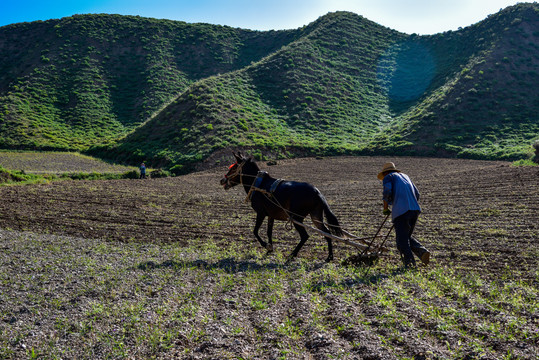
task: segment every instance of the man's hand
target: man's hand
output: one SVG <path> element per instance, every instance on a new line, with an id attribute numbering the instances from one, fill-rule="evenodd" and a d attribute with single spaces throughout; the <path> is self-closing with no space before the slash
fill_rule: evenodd
<path id="1" fill-rule="evenodd" d="M 383 215 L 386 215 L 387 216 L 391 214 L 391 210 L 387 208 L 383 210 Z"/>

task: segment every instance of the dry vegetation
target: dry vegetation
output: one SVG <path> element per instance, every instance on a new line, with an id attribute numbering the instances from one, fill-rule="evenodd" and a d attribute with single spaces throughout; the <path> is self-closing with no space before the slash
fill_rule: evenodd
<path id="1" fill-rule="evenodd" d="M 253 239 L 254 212 L 244 203 L 245 193 L 238 189 L 225 192 L 217 183 L 227 167 L 175 178 L 143 180 L 80 181 L 0 188 L 0 294 L 0 359 L 43 358 L 119 359 L 123 358 L 306 359 L 536 359 L 539 355 L 538 263 L 539 247 L 539 187 L 537 167 L 512 167 L 509 163 L 442 159 L 394 158 L 395 163 L 413 178 L 422 194 L 423 211 L 416 233 L 434 254 L 430 265 L 411 272 L 402 272 L 392 240 L 390 254 L 369 270 L 341 265 L 341 261 L 358 252 L 342 244 L 336 247 L 334 263 L 325 264 L 325 241 L 314 233 L 293 263 L 285 266 L 285 259 L 298 241 L 298 235 L 279 222 L 274 230 L 276 253 L 267 257 Z M 386 158 L 289 159 L 271 167 L 259 164 L 274 176 L 310 182 L 318 186 L 347 230 L 365 236 L 373 234 L 381 222 L 381 186 L 375 175 Z"/>

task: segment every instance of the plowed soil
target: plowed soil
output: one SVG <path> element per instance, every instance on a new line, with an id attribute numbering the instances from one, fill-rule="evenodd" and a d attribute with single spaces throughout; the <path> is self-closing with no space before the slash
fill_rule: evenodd
<path id="1" fill-rule="evenodd" d="M 210 237 L 221 239 L 225 243 L 236 241 L 240 237 L 247 239 L 235 245 L 246 246 L 257 246 L 251 235 L 255 214 L 244 201 L 245 193 L 239 186 L 225 193 L 218 183 L 226 168 L 219 169 L 169 179 L 60 182 L 40 186 L 6 187 L 0 189 L 0 228 L 56 233 L 68 235 L 126 241 L 192 243 Z M 506 163 L 459 160 L 400 158 L 397 163 L 413 180 L 420 190 L 423 213 L 417 232 L 422 241 L 430 246 L 439 262 L 458 260 L 459 267 L 499 269 L 505 267 L 530 268 L 531 250 L 537 249 L 539 198 L 539 169 L 531 167 L 513 167 Z M 359 236 L 373 235 L 383 219 L 381 212 L 381 183 L 375 178 L 383 159 L 375 158 L 334 158 L 330 159 L 307 159 L 282 161 L 276 166 L 259 165 L 275 177 L 310 182 L 322 191 L 345 229 Z M 287 251 L 297 244 L 297 234 L 283 229 L 278 222 L 275 234 L 279 239 L 276 244 L 278 251 Z M 308 243 L 299 255 L 311 257 L 312 248 Z M 347 251 L 349 246 L 340 246 L 342 251 Z"/>
<path id="2" fill-rule="evenodd" d="M 416 229 L 417 238 L 433 252 L 430 267 L 450 268 L 458 277 L 477 272 L 485 282 L 494 281 L 512 274 L 537 289 L 539 242 L 539 167 L 514 167 L 505 162 L 418 158 L 342 157 L 338 158 L 284 160 L 273 166 L 260 161 L 259 166 L 275 177 L 309 182 L 320 188 L 345 230 L 360 236 L 373 236 L 382 221 L 381 183 L 376 176 L 383 163 L 390 160 L 413 179 L 421 194 L 420 203 L 423 211 Z M 262 255 L 265 251 L 256 243 L 252 234 L 255 214 L 245 200 L 246 193 L 239 186 L 226 192 L 218 183 L 229 164 L 218 168 L 175 178 L 136 180 L 86 181 L 64 181 L 43 185 L 0 187 L 0 228 L 8 230 L 68 236 L 80 239 L 97 239 L 101 242 L 146 244 L 165 247 L 170 245 L 202 248 L 210 241 L 223 250 L 236 249 L 238 253 L 247 253 L 255 249 Z M 382 326 L 377 334 L 362 328 L 343 328 L 337 342 L 322 329 L 301 334 L 299 340 L 307 355 L 289 354 L 288 358 L 328 358 L 339 353 L 338 348 L 354 348 L 345 358 L 372 359 L 403 357 L 420 359 L 433 358 L 453 358 L 444 347 L 456 348 L 459 336 L 449 337 L 427 348 L 417 337 L 404 336 L 397 345 L 386 346 L 378 340 L 385 330 Z M 224 347 L 232 354 L 249 358 L 275 358 L 274 339 L 258 335 L 255 325 L 250 332 L 234 339 L 223 338 L 218 329 L 207 328 L 209 335 L 197 343 L 178 345 L 184 352 L 176 353 L 172 350 L 156 351 L 157 357 L 174 354 L 179 358 L 217 358 Z M 487 358 L 498 358 L 511 352 L 523 358 L 535 358 L 538 347 L 538 314 L 528 314 L 526 325 L 531 334 L 527 343 L 496 340 L 496 344 L 488 344 Z M 343 321 L 343 313 L 361 313 L 376 324 L 382 314 L 375 306 L 349 309 L 340 297 L 330 294 L 325 300 L 335 309 L 333 322 Z M 325 240 L 312 232 L 311 237 L 299 254 L 299 260 L 313 263 L 313 269 L 322 266 L 326 255 Z M 298 242 L 298 235 L 281 222 L 274 229 L 274 253 L 287 256 Z M 293 321 L 309 318 L 302 296 L 282 306 Z M 341 267 L 340 262 L 359 252 L 350 246 L 336 243 L 334 263 Z M 399 261 L 392 234 L 387 244 L 391 249 L 390 254 L 379 261 L 399 267 Z M 212 298 L 221 304 L 220 309 L 238 312 L 242 305 L 224 298 Z M 409 320 L 424 331 L 430 326 L 419 314 L 410 314 Z M 261 325 L 264 319 L 256 319 L 257 313 L 241 313 L 244 322 Z M 242 263 L 252 270 L 258 266 L 256 259 Z M 468 358 L 481 357 L 468 346 Z M 147 263 L 149 267 L 167 265 L 165 256 L 162 263 Z M 500 314 L 485 311 L 485 317 L 496 317 Z M 203 261 L 201 266 L 211 270 L 211 266 Z M 271 263 L 278 267 L 284 264 L 276 260 Z M 4 304 L 4 316 L 11 310 Z M 382 231 L 383 235 L 390 229 L 388 225 Z M 2 326 L 10 326 L 8 318 Z"/>

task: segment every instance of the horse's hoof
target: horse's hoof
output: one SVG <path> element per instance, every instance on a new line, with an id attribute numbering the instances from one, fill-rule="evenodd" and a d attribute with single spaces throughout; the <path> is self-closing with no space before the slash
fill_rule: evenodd
<path id="1" fill-rule="evenodd" d="M 327 263 L 331 262 L 333 260 L 333 256 L 329 256 L 325 261 Z"/>
<path id="2" fill-rule="evenodd" d="M 267 243 L 266 248 L 268 252 L 269 253 L 273 252 L 273 246 L 272 244 L 268 244 Z"/>
<path id="3" fill-rule="evenodd" d="M 285 263 L 285 265 L 288 265 L 296 258 L 292 255 L 290 255 L 287 259 Z"/>

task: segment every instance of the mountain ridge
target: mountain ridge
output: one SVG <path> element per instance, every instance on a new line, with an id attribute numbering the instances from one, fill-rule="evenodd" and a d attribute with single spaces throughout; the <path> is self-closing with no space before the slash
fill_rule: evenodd
<path id="1" fill-rule="evenodd" d="M 526 3 L 507 8 L 467 28 L 428 36 L 409 35 L 381 26 L 357 14 L 346 12 L 330 13 L 299 29 L 263 32 L 205 24 L 197 24 L 114 15 L 83 15 L 40 23 L 26 23 L 0 28 L 0 49 L 3 54 L 14 51 L 16 55 L 0 61 L 0 148 L 11 148 L 81 150 L 103 157 L 129 163 L 145 160 L 154 166 L 174 167 L 179 172 L 189 171 L 203 163 L 219 161 L 217 154 L 233 148 L 251 148 L 257 157 L 284 157 L 306 154 L 399 154 L 504 159 L 528 158 L 538 133 L 539 96 L 535 86 L 539 64 L 539 11 L 536 3 Z M 46 46 L 33 43 L 37 50 L 22 51 L 8 41 L 15 36 L 19 44 L 36 36 L 32 26 L 41 29 Z"/>

